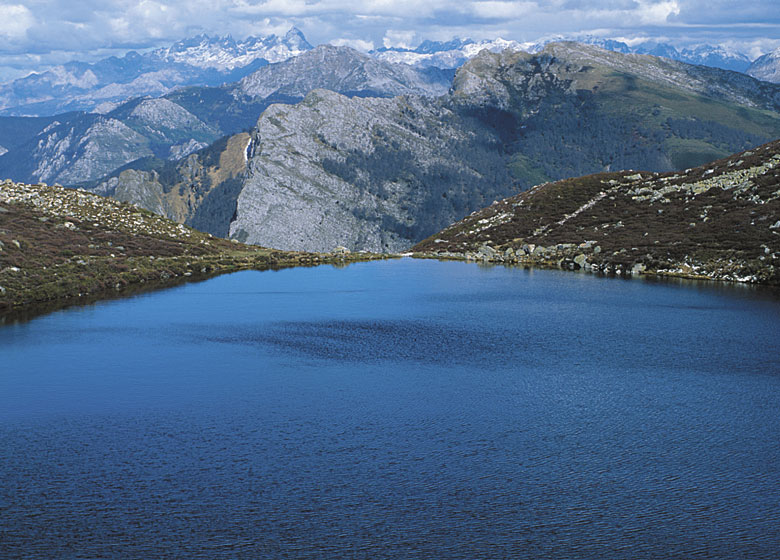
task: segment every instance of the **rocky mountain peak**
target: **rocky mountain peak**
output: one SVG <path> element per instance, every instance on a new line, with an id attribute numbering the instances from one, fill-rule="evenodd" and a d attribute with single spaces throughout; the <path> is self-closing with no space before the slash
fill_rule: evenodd
<path id="1" fill-rule="evenodd" d="M 756 59 L 748 69 L 747 74 L 761 80 L 776 83 L 780 83 L 780 47 L 772 52 L 766 54 Z"/>
<path id="2" fill-rule="evenodd" d="M 300 51 L 310 50 L 314 48 L 307 40 L 302 32 L 298 28 L 293 26 L 283 37 L 283 43 L 291 47 L 295 47 Z"/>
<path id="3" fill-rule="evenodd" d="M 390 63 L 375 59 L 347 46 L 322 45 L 288 60 L 261 68 L 240 81 L 236 89 L 237 93 L 251 97 L 266 98 L 274 94 L 283 96 L 303 98 L 311 89 L 322 88 L 343 92 L 359 92 L 363 95 L 390 96 L 410 93 L 435 96 L 446 93 L 450 84 L 446 76 L 428 73 L 407 65 Z"/>

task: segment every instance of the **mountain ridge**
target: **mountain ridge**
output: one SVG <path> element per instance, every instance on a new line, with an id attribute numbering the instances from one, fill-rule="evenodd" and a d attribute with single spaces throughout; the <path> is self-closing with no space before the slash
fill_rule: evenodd
<path id="1" fill-rule="evenodd" d="M 239 80 L 265 64 L 283 61 L 313 49 L 301 31 L 293 27 L 283 36 L 250 36 L 242 40 L 235 40 L 230 35 L 213 37 L 203 34 L 177 41 L 170 46 L 158 48 L 141 54 L 131 50 L 121 57 L 112 56 L 93 63 L 72 61 L 0 85 L 0 115 L 15 116 L 50 116 L 57 113 L 76 110 L 106 112 L 130 97 L 165 95 L 176 88 L 190 86 L 217 86 Z M 536 53 L 552 42 L 571 41 L 594 45 L 618 52 L 660 56 L 684 62 L 755 74 L 758 78 L 778 82 L 778 74 L 760 70 L 762 62 L 752 61 L 742 53 L 720 45 L 696 44 L 681 48 L 666 43 L 650 40 L 633 42 L 590 36 L 556 36 L 529 42 L 521 42 L 499 38 L 479 41 L 455 38 L 448 41 L 423 40 L 417 47 L 382 47 L 368 52 L 375 59 L 396 63 L 405 63 L 422 68 L 455 69 L 484 49 L 496 52 L 510 48 Z M 764 62 L 770 54 L 760 58 Z"/>
<path id="2" fill-rule="evenodd" d="M 539 183 L 613 169 L 645 169 L 658 172 L 689 168 L 780 136 L 780 112 L 770 111 L 780 87 L 730 72 L 688 65 L 642 55 L 625 55 L 591 47 L 575 51 L 571 44 L 557 44 L 536 55 L 508 50 L 498 54 L 483 51 L 459 69 L 449 94 L 435 99 L 409 95 L 392 98 L 354 98 L 316 89 L 297 105 L 275 104 L 266 109 L 250 134 L 246 169 L 217 190 L 226 197 L 214 206 L 223 223 L 211 223 L 206 230 L 221 235 L 228 220 L 229 235 L 239 240 L 284 248 L 315 250 L 341 244 L 351 250 L 394 251 L 405 249 L 451 222 L 485 205 Z M 142 184 L 144 189 L 190 192 L 184 183 L 165 184 L 161 175 Z M 724 75 L 734 79 L 732 84 L 720 84 Z M 732 102 L 747 100 L 756 107 Z M 719 87 L 709 87 L 708 75 Z"/>
<path id="3" fill-rule="evenodd" d="M 21 182 L 56 182 L 68 185 L 77 185 L 96 180 L 135 160 L 143 158 L 180 159 L 220 138 L 252 127 L 267 106 L 276 101 L 292 103 L 302 100 L 311 88 L 330 87 L 349 95 L 386 97 L 404 93 L 416 93 L 433 96 L 446 93 L 451 82 L 450 75 L 374 60 L 348 47 L 323 46 L 284 61 L 264 66 L 241 81 L 215 88 L 191 88 L 177 91 L 160 98 L 134 98 L 102 114 L 76 112 L 55 116 L 52 120 L 30 119 L 31 123 L 40 123 L 39 130 L 28 129 L 24 140 L 8 135 L 15 144 L 4 147 L 9 151 L 0 156 L 0 174 Z M 100 123 L 102 150 L 84 148 L 96 123 Z M 0 125 L 10 118 L 0 116 Z M 17 117 L 9 122 L 22 123 Z"/>
<path id="4" fill-rule="evenodd" d="M 238 80 L 263 65 L 288 59 L 313 48 L 300 31 L 293 27 L 285 36 L 250 37 L 242 41 L 234 41 L 231 36 L 214 38 L 202 35 L 179 41 L 172 45 L 141 54 L 131 51 L 122 57 L 110 57 L 94 63 L 71 62 L 0 85 L 0 115 L 21 116 L 32 114 L 43 116 L 69 111 L 80 110 L 105 112 L 132 97 L 165 95 L 175 88 L 190 85 L 215 86 Z"/>
<path id="5" fill-rule="evenodd" d="M 330 263 L 342 266 L 346 263 L 387 257 L 338 251 L 319 254 L 281 251 L 243 244 L 213 237 L 134 206 L 82 191 L 53 186 L 24 184 L 4 180 L 0 185 L 0 324 L 17 316 L 24 318 L 73 304 L 81 304 L 146 290 L 172 286 L 186 281 L 204 279 L 223 273 L 241 270 L 265 270 Z"/>
<path id="6" fill-rule="evenodd" d="M 647 274 L 771 284 L 780 286 L 780 144 L 778 140 L 684 172 L 656 173 L 627 171 L 599 174 L 543 184 L 477 211 L 417 244 L 411 249 L 428 256 L 505 263 L 533 264 L 622 275 Z"/>

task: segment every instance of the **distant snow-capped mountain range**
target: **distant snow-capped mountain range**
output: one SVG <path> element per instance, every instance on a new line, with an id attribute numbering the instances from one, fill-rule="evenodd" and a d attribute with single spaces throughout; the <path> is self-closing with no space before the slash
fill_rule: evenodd
<path id="1" fill-rule="evenodd" d="M 131 97 L 160 96 L 183 86 L 215 86 L 240 80 L 268 63 L 281 62 L 314 49 L 299 29 L 292 28 L 284 36 L 250 37 L 238 41 L 229 36 L 212 38 L 206 35 L 200 35 L 142 54 L 132 51 L 121 57 L 110 57 L 94 63 L 71 62 L 0 85 L 0 115 L 11 116 L 29 115 L 46 116 L 74 110 L 106 113 Z M 420 68 L 455 69 L 484 49 L 496 52 L 509 48 L 535 53 L 551 42 L 567 39 L 598 46 L 611 51 L 659 56 L 684 62 L 743 72 L 763 80 L 780 82 L 780 49 L 764 56 L 753 63 L 745 54 L 722 47 L 704 44 L 680 49 L 666 43 L 647 41 L 631 45 L 621 41 L 586 36 L 582 37 L 558 37 L 523 43 L 499 38 L 488 42 L 457 38 L 447 42 L 425 41 L 415 48 L 379 48 L 368 53 L 373 57 L 386 62 L 406 64 Z"/>
<path id="2" fill-rule="evenodd" d="M 236 41 L 231 36 L 214 38 L 202 35 L 177 42 L 170 46 L 142 54 L 132 51 L 121 57 L 110 57 L 94 63 L 71 62 L 0 85 L 0 115 L 12 116 L 33 115 L 37 116 L 50 115 L 75 110 L 83 110 L 105 113 L 132 97 L 163 95 L 180 86 L 215 86 L 239 80 L 268 63 L 280 62 L 313 49 L 299 30 L 292 28 L 285 36 L 250 37 L 242 41 Z"/>
<path id="3" fill-rule="evenodd" d="M 742 72 L 746 72 L 751 65 L 751 61 L 746 55 L 724 47 L 704 44 L 679 50 L 670 44 L 651 41 L 642 42 L 631 46 L 621 41 L 588 36 L 571 37 L 557 36 L 534 42 L 520 42 L 501 39 L 477 42 L 470 39 L 456 39 L 446 42 L 423 41 L 416 49 L 400 48 L 382 48 L 371 52 L 374 56 L 393 62 L 399 62 L 421 66 L 436 66 L 444 68 L 458 67 L 484 49 L 495 52 L 508 48 L 512 48 L 534 53 L 540 52 L 549 42 L 574 41 L 597 46 L 609 50 L 629 54 L 645 54 L 663 57 L 689 63 Z"/>
<path id="4" fill-rule="evenodd" d="M 163 62 L 185 64 L 204 69 L 213 69 L 225 72 L 245 67 L 261 58 L 269 63 L 281 62 L 313 48 L 299 29 L 293 27 L 282 38 L 275 35 L 264 37 L 249 37 L 242 41 L 236 41 L 231 36 L 214 38 L 204 34 L 177 42 L 170 47 L 158 49 L 150 53 L 150 58 Z"/>

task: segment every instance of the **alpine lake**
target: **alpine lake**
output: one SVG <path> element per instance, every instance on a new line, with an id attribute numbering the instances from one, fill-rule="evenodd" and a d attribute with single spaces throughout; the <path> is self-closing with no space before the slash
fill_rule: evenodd
<path id="1" fill-rule="evenodd" d="M 780 292 L 769 288 L 684 281 L 606 278 L 583 273 L 407 259 L 237 274 L 0 325 L 0 558 L 184 558 L 525 559 L 777 558 L 780 553 Z"/>

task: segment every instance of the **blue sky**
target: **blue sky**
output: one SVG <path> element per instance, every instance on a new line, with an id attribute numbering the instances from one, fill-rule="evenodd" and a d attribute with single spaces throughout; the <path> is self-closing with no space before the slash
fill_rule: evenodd
<path id="1" fill-rule="evenodd" d="M 362 0 L 135 0 L 27 0 L 20 2 L 0 0 L 0 80 L 74 59 L 92 61 L 110 55 L 168 45 L 176 40 L 201 33 L 239 37 L 285 32 L 292 24 L 300 28 L 312 44 L 327 43 L 348 44 L 365 50 L 382 46 L 415 45 L 424 39 L 446 40 L 456 36 L 483 39 L 499 37 L 529 42 L 550 35 L 588 34 L 628 39 L 653 38 L 679 45 L 694 42 L 721 44 L 740 50 L 753 58 L 780 46 L 780 11 L 777 0 L 754 0 L 742 3 L 718 0 L 536 0 L 520 1 L 498 0 Z"/>

